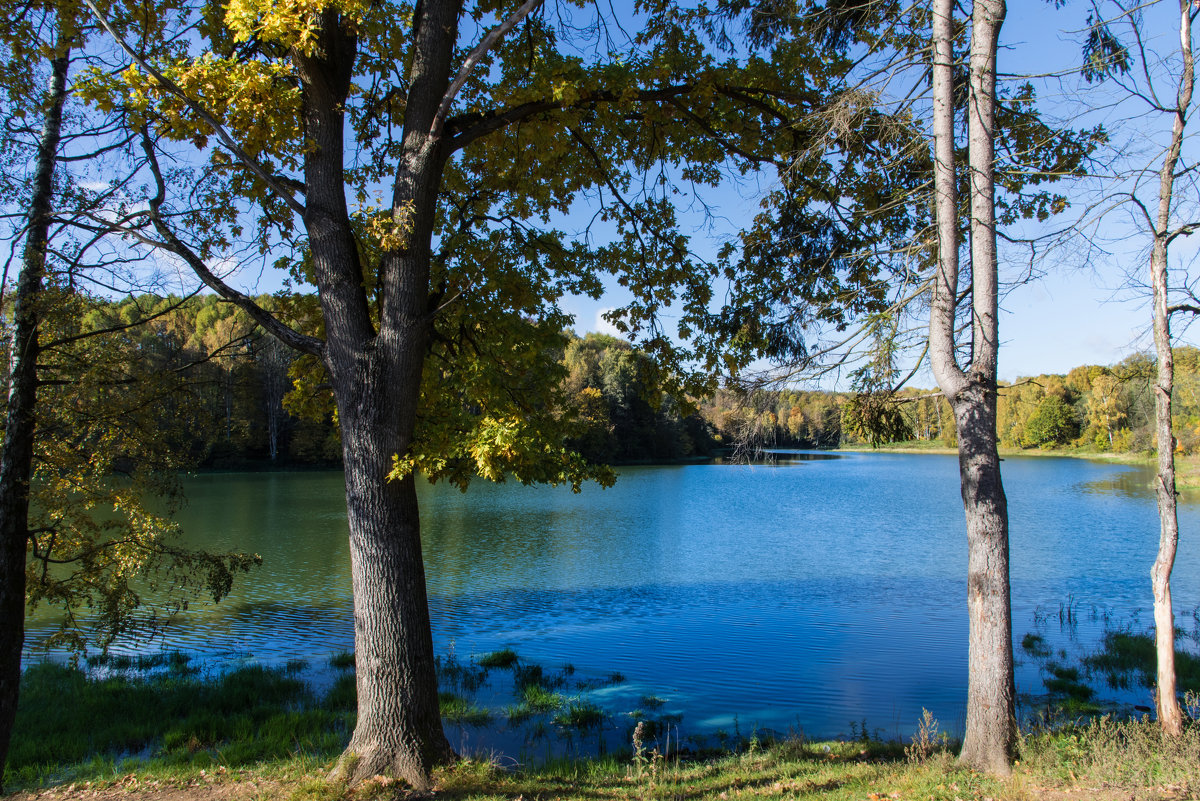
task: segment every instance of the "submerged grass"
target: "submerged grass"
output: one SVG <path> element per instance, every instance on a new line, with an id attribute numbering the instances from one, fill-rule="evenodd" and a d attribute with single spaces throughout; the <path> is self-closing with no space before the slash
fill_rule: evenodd
<path id="1" fill-rule="evenodd" d="M 329 660 L 329 665 L 336 669 L 342 670 L 353 669 L 355 666 L 355 654 L 351 651 L 343 650 L 332 655 Z"/>
<path id="2" fill-rule="evenodd" d="M 564 728 L 584 731 L 599 728 L 605 719 L 605 713 L 596 705 L 590 702 L 581 700 L 571 700 L 553 719 L 554 723 Z"/>
<path id="3" fill-rule="evenodd" d="M 1152 635 L 1125 631 L 1110 631 L 1104 635 L 1101 649 L 1083 660 L 1086 667 L 1103 675 L 1112 688 L 1127 688 L 1136 680 L 1141 686 L 1152 687 L 1155 681 L 1156 664 L 1155 643 Z M 1181 691 L 1200 692 L 1200 657 L 1187 651 L 1176 649 L 1175 666 L 1178 686 Z"/>
<path id="4" fill-rule="evenodd" d="M 506 648 L 501 650 L 491 652 L 483 655 L 476 658 L 476 663 L 481 667 L 492 669 L 508 669 L 513 667 L 518 661 L 518 656 L 516 652 L 510 648 Z"/>
<path id="5" fill-rule="evenodd" d="M 491 762 L 468 761 L 438 772 L 436 792 L 445 801 L 510 801 L 514 798 L 595 801 L 725 801 L 729 799 L 819 799 L 832 801 L 900 799 L 1027 801 L 1102 800 L 1196 797 L 1200 759 L 1200 723 L 1189 719 L 1183 738 L 1164 739 L 1154 722 L 1103 717 L 1067 726 L 1037 728 L 1022 734 L 1014 777 L 1005 781 L 961 770 L 928 712 L 913 746 L 870 739 L 848 742 L 733 740 L 730 751 L 682 749 L 678 729 L 647 718 L 638 722 L 625 753 L 504 769 Z M 355 674 L 343 670 L 321 697 L 285 668 L 246 667 L 223 675 L 198 676 L 194 668 L 130 675 L 108 665 L 97 675 L 52 663 L 27 669 L 6 785 L 29 788 L 57 786 L 50 798 L 80 798 L 105 785 L 131 801 L 157 799 L 163 786 L 174 783 L 176 801 L 211 798 L 327 801 L 405 798 L 402 784 L 381 776 L 350 790 L 327 782 L 327 771 L 348 740 L 354 722 Z M 557 729 L 564 736 L 596 730 L 611 723 L 599 706 L 579 696 L 568 699 L 548 686 L 560 678 L 527 670 L 520 703 L 504 712 L 510 724 L 545 714 L 538 725 Z M 495 715 L 457 691 L 439 696 L 445 719 L 467 727 L 493 724 Z M 1083 681 L 1079 669 L 1050 665 L 1047 673 L 1068 698 Z M 643 709 L 661 709 L 664 699 L 648 695 L 639 699 Z M 458 664 L 455 675 L 475 676 L 476 666 Z"/>
<path id="6" fill-rule="evenodd" d="M 565 702 L 564 696 L 557 692 L 537 684 L 525 685 L 520 691 L 521 695 L 521 705 L 532 713 L 549 712 L 555 711 L 561 708 Z"/>
<path id="7" fill-rule="evenodd" d="M 455 693 L 441 692 L 439 696 L 439 703 L 441 715 L 446 721 L 457 725 L 480 726 L 489 725 L 493 719 L 491 712 L 468 699 Z"/>

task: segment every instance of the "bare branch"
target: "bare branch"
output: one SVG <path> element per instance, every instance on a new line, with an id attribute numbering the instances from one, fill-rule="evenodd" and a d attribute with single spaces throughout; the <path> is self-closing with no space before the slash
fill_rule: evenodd
<path id="1" fill-rule="evenodd" d="M 487 33 L 466 58 L 456 76 L 443 96 L 441 103 L 432 123 L 430 131 L 430 139 L 437 139 L 441 133 L 451 106 L 456 96 L 468 79 L 472 71 L 482 58 L 495 44 L 504 35 L 541 4 L 544 0 L 526 0 L 508 19 Z"/>
<path id="2" fill-rule="evenodd" d="M 268 332 L 285 344 L 299 351 L 323 358 L 324 344 L 321 340 L 300 333 L 285 324 L 258 304 L 249 296 L 231 287 L 213 273 L 195 251 L 178 238 L 161 214 L 161 207 L 165 194 L 165 184 L 148 131 L 142 129 L 142 144 L 156 183 L 156 195 L 149 200 L 149 216 L 163 241 L 161 245 L 184 260 L 204 283 L 224 298 L 237 305 Z"/>

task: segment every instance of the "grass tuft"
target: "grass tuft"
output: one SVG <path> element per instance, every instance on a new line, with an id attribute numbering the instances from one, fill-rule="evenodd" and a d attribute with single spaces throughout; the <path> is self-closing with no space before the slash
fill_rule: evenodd
<path id="1" fill-rule="evenodd" d="M 521 691 L 521 702 L 523 706 L 535 713 L 556 711 L 562 707 L 565 702 L 564 697 L 559 693 L 537 684 L 532 684 L 524 687 Z"/>
<path id="2" fill-rule="evenodd" d="M 561 727 L 583 731 L 599 728 L 605 719 L 603 711 L 596 705 L 590 702 L 581 700 L 573 700 L 553 718 L 553 722 Z"/>
<path id="3" fill-rule="evenodd" d="M 518 663 L 518 656 L 516 652 L 510 648 L 506 648 L 501 650 L 491 652 L 478 657 L 475 661 L 481 667 L 491 669 L 509 669 Z"/>
<path id="4" fill-rule="evenodd" d="M 488 710 L 481 707 L 460 695 L 443 691 L 439 696 L 439 704 L 442 717 L 447 721 L 453 724 L 480 727 L 488 725 L 492 722 L 492 715 Z"/>
<path id="5" fill-rule="evenodd" d="M 445 657 L 437 657 L 436 666 L 440 687 L 466 696 L 473 695 L 488 682 L 488 669 L 477 664 L 469 662 L 464 664 L 452 654 Z"/>
<path id="6" fill-rule="evenodd" d="M 1032 657 L 1040 659 L 1048 658 L 1052 653 L 1046 642 L 1045 638 L 1041 635 L 1031 632 L 1025 634 L 1021 641 L 1021 646 L 1024 651 Z"/>
<path id="7" fill-rule="evenodd" d="M 332 655 L 329 660 L 329 665 L 333 668 L 341 670 L 355 669 L 355 655 L 353 651 L 343 650 Z"/>

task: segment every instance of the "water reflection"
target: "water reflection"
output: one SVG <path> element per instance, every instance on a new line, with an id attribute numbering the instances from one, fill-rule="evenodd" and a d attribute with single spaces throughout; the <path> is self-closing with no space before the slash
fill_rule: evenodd
<path id="1" fill-rule="evenodd" d="M 728 455 L 714 459 L 712 463 L 726 465 L 772 465 L 834 460 L 844 458 L 844 454 L 825 451 L 786 449 L 766 448 L 741 455 Z"/>
<path id="2" fill-rule="evenodd" d="M 612 490 L 588 485 L 579 496 L 564 488 L 477 484 L 465 495 L 450 487 L 420 486 L 430 603 L 437 647 L 465 658 L 506 647 L 551 667 L 573 662 L 585 678 L 619 670 L 628 680 L 603 692 L 613 703 L 651 693 L 668 699 L 689 730 L 714 731 L 732 724 L 836 736 L 864 718 L 888 735 L 908 732 L 926 707 L 951 731 L 961 723 L 966 680 L 965 535 L 954 455 L 788 452 L 772 465 L 714 464 L 624 468 Z M 233 651 L 237 658 L 326 660 L 331 653 L 353 647 L 353 620 L 342 475 L 330 472 L 207 475 L 188 480 L 189 506 L 181 516 L 190 545 L 258 551 L 265 564 L 219 606 L 199 604 L 173 625 L 165 645 L 208 654 Z M 1014 613 L 1017 641 L 1027 631 L 1044 631 L 1051 648 L 1077 651 L 1092 647 L 1107 625 L 1146 625 L 1150 597 L 1147 575 L 1157 543 L 1157 518 L 1144 470 L 1136 467 L 1051 458 L 1009 458 L 1003 465 L 1011 519 Z M 1177 608 L 1190 611 L 1200 605 L 1200 550 L 1183 549 L 1176 566 Z M 1038 663 L 1023 658 L 1017 681 L 1022 692 L 1040 691 Z M 47 633 L 55 622 L 42 610 L 29 618 L 30 642 Z M 1196 531 L 1197 506 L 1185 500 L 1180 513 L 1184 531 Z M 1076 610 L 1074 627 L 1055 626 L 1055 616 L 1064 603 Z"/>
<path id="3" fill-rule="evenodd" d="M 1077 486 L 1080 492 L 1092 495 L 1105 496 L 1117 495 L 1125 498 L 1142 499 L 1152 494 L 1156 472 L 1154 468 L 1147 465 L 1113 465 L 1103 476 L 1080 482 Z"/>

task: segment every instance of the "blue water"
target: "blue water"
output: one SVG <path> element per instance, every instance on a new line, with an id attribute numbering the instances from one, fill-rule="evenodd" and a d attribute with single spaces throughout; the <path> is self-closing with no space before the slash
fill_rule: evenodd
<path id="1" fill-rule="evenodd" d="M 831 459 L 783 461 L 775 465 L 701 465 L 624 468 L 614 488 L 587 487 L 578 496 L 563 488 L 476 484 L 465 495 L 452 488 L 422 485 L 422 513 L 434 635 L 439 650 L 463 658 L 505 647 L 548 667 L 571 663 L 584 678 L 619 671 L 626 680 L 593 695 L 612 712 L 634 707 L 642 695 L 660 696 L 688 731 L 802 730 L 813 737 L 847 734 L 862 720 L 885 736 L 905 736 L 927 708 L 951 731 L 962 726 L 966 683 L 965 531 L 954 456 L 847 453 Z M 199 608 L 181 617 L 163 642 L 140 647 L 184 649 L 209 658 L 324 661 L 333 651 L 352 648 L 352 616 L 341 477 L 339 473 L 209 474 L 188 480 L 189 506 L 181 516 L 190 543 L 258 551 L 265 566 L 216 608 Z M 1150 622 L 1149 568 L 1157 546 L 1158 526 L 1148 469 L 1068 458 L 1007 458 L 1003 473 L 1010 509 L 1015 636 L 1034 630 L 1074 656 L 1093 647 L 1107 625 L 1145 630 Z M 1181 546 L 1174 577 L 1177 618 L 1183 630 L 1199 635 L 1200 549 L 1195 546 L 1200 507 L 1185 496 L 1181 508 Z M 1024 658 L 1018 668 L 1018 692 L 1043 693 L 1038 663 Z M 1146 704 L 1150 691 L 1137 689 L 1123 700 Z M 51 623 L 33 619 L 31 641 Z M 1059 617 L 1070 604 L 1074 623 Z"/>

